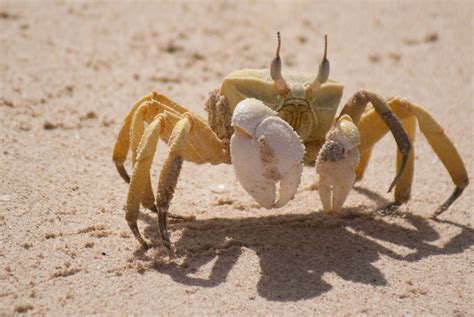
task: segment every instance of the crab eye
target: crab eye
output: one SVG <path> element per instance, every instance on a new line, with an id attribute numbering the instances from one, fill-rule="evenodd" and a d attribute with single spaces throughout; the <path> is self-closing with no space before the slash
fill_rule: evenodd
<path id="1" fill-rule="evenodd" d="M 322 60 L 319 66 L 318 73 L 316 78 L 311 85 L 311 88 L 314 90 L 319 89 L 321 85 L 322 84 L 328 80 L 330 69 L 330 64 L 328 59 L 327 58 L 327 35 L 325 35 L 325 44 L 324 55 Z"/>
<path id="2" fill-rule="evenodd" d="M 275 82 L 275 84 L 278 90 L 283 93 L 287 91 L 288 87 L 286 82 L 283 78 L 281 70 L 282 68 L 282 63 L 279 54 L 281 43 L 280 32 L 277 32 L 278 42 L 277 50 L 276 53 L 276 57 L 272 60 L 270 68 L 270 74 L 272 78 Z"/>

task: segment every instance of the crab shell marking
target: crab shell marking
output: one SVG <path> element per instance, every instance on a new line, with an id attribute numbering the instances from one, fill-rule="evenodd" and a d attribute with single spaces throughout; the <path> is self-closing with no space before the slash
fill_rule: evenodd
<path id="1" fill-rule="evenodd" d="M 232 162 L 237 178 L 245 190 L 264 208 L 281 207 L 294 197 L 301 178 L 303 167 L 304 146 L 298 135 L 289 124 L 277 116 L 276 112 L 264 105 L 262 101 L 252 98 L 247 98 L 237 104 L 232 117 L 232 124 L 234 131 L 230 144 Z M 276 184 L 280 182 L 278 198 L 276 192 Z"/>

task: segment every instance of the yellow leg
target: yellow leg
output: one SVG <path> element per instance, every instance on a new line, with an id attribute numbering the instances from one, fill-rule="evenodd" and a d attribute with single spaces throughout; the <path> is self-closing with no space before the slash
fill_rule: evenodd
<path id="1" fill-rule="evenodd" d="M 144 97 L 134 106 L 125 119 L 114 150 L 114 160 L 120 174 L 125 180 L 129 182 L 129 177 L 123 165 L 130 147 L 132 154 L 132 167 L 134 166 L 137 155 L 137 149 L 145 129 L 145 123 L 150 123 L 156 115 L 166 112 L 170 114 L 169 119 L 173 121 L 171 124 L 166 125 L 173 127 L 175 123 L 179 120 L 179 116 L 187 112 L 185 108 L 175 103 L 166 97 L 158 94 L 154 92 L 148 96 Z M 146 183 L 142 198 L 142 203 L 144 207 L 156 212 L 155 201 L 149 173 L 145 176 Z M 171 129 L 166 129 L 161 132 L 160 137 L 167 140 L 171 133 Z M 188 156 L 192 156 L 190 152 Z"/>
<path id="2" fill-rule="evenodd" d="M 133 117 L 131 126 L 130 131 L 130 146 L 132 154 L 132 169 L 135 165 L 137 156 L 137 152 L 140 141 L 141 140 L 145 130 L 145 125 L 147 114 L 149 111 L 149 101 L 145 102 L 138 108 Z M 154 209 L 154 197 L 151 182 L 149 169 L 144 177 L 146 183 L 141 201 L 144 207 L 150 209 Z"/>
<path id="3" fill-rule="evenodd" d="M 375 131 L 374 135 L 366 135 L 367 140 L 372 139 L 375 141 L 366 143 L 368 144 L 373 144 L 385 134 L 384 128 L 388 127 L 393 135 L 397 144 L 398 148 L 402 155 L 402 160 L 400 168 L 390 186 L 388 191 L 390 192 L 394 186 L 398 183 L 403 172 L 407 161 L 411 146 L 407 133 L 401 123 L 388 104 L 383 98 L 376 94 L 368 91 L 360 91 L 354 95 L 344 107 L 339 117 L 340 118 L 344 115 L 349 115 L 357 126 L 360 118 L 366 117 L 367 113 L 377 114 L 380 120 L 374 121 L 380 126 L 376 127 L 372 127 Z M 372 109 L 367 112 L 367 105 L 370 101 L 372 105 Z M 365 149 L 360 147 L 359 149 L 362 154 Z M 366 148 L 372 147 L 370 145 Z"/>
<path id="4" fill-rule="evenodd" d="M 405 170 L 400 179 L 396 187 L 394 192 L 395 200 L 397 204 L 402 204 L 410 199 L 411 189 L 413 180 L 414 170 L 414 159 L 415 149 L 414 145 L 416 129 L 416 118 L 412 116 L 402 120 L 402 124 L 405 129 L 406 130 L 412 146 L 411 150 L 408 155 L 408 159 L 406 165 Z M 397 150 L 397 174 L 401 167 L 402 161 L 402 157 L 401 153 Z"/>
<path id="5" fill-rule="evenodd" d="M 191 122 L 190 118 L 186 116 L 177 123 L 174 128 L 169 141 L 168 156 L 162 166 L 160 173 L 156 200 L 156 204 L 158 212 L 158 221 L 161 238 L 165 246 L 170 249 L 171 245 L 167 229 L 167 219 L 169 206 L 174 194 L 174 192 L 182 165 L 183 158 L 181 153 L 185 145 L 186 138 L 191 127 Z"/>
<path id="6" fill-rule="evenodd" d="M 140 203 L 145 201 L 145 195 L 154 195 L 146 192 L 151 190 L 151 184 L 149 178 L 151 166 L 159 138 L 165 136 L 168 142 L 168 156 L 161 168 L 156 199 L 156 204 L 151 205 L 158 212 L 160 233 L 165 245 L 170 249 L 170 243 L 166 228 L 169 205 L 173 195 L 183 159 L 199 163 L 204 163 L 208 162 L 213 164 L 226 163 L 230 161 L 225 144 L 219 140 L 212 130 L 198 117 L 189 113 L 185 113 L 181 116 L 166 111 L 157 115 L 145 130 L 136 150 L 137 155 L 135 161 L 128 194 L 126 219 L 132 232 L 145 249 L 149 247 L 138 230 L 137 221 Z M 137 114 L 137 121 L 141 116 Z"/>
<path id="7" fill-rule="evenodd" d="M 146 102 L 153 101 L 162 105 L 166 108 L 167 111 L 177 114 L 182 114 L 188 111 L 185 108 L 175 103 L 163 95 L 154 92 L 142 98 L 130 109 L 123 122 L 116 140 L 113 153 L 113 160 L 119 173 L 124 180 L 128 183 L 130 182 L 130 178 L 124 166 L 125 161 L 130 147 L 130 130 L 134 116 L 138 109 Z"/>
<path id="8" fill-rule="evenodd" d="M 418 121 L 421 132 L 425 135 L 429 143 L 448 171 L 456 187 L 452 195 L 441 206 L 436 212 L 435 216 L 446 210 L 461 194 L 463 190 L 469 183 L 467 172 L 463 162 L 458 152 L 441 127 L 432 116 L 421 107 L 417 105 L 398 99 L 390 99 L 388 102 L 393 113 L 402 121 L 410 140 L 414 142 L 415 134 L 415 122 Z M 364 113 L 358 125 L 361 138 L 361 143 L 359 150 L 363 153 L 370 151 L 375 143 L 378 142 L 383 135 L 388 132 L 388 128 L 376 113 L 372 110 Z M 410 195 L 414 166 L 414 153 L 409 153 L 404 173 L 403 172 L 395 190 L 395 205 L 401 204 L 407 201 Z M 401 159 L 400 154 L 397 152 L 397 171 L 400 171 Z"/>
<path id="9" fill-rule="evenodd" d="M 160 131 L 160 137 L 168 138 L 168 137 L 171 132 L 171 128 L 166 129 L 166 127 L 173 127 L 175 123 L 179 120 L 179 114 L 173 109 L 170 110 L 167 106 L 153 99 L 143 102 L 134 114 L 130 130 L 130 149 L 132 153 L 132 167 L 134 167 L 137 156 L 137 152 L 139 144 L 143 136 L 145 129 L 145 124 L 150 122 L 159 114 L 167 113 L 167 125 Z M 144 179 L 146 183 L 141 202 L 144 207 L 156 212 L 155 199 L 151 183 L 150 173 L 149 169 Z"/>
<path id="10" fill-rule="evenodd" d="M 144 207 L 157 212 L 155 204 L 155 199 L 151 185 L 150 170 L 157 144 L 160 137 L 171 133 L 172 129 L 179 120 L 178 115 L 165 111 L 164 113 L 158 114 L 144 131 L 143 122 L 145 111 L 139 110 L 135 114 L 131 131 L 131 145 L 133 156 L 133 171 L 128 194 L 126 218 L 131 230 L 143 247 L 148 247 L 140 234 L 136 223 L 137 221 L 140 203 L 141 202 Z"/>
<path id="11" fill-rule="evenodd" d="M 434 151 L 445 167 L 450 175 L 456 187 L 451 195 L 438 209 L 432 217 L 436 217 L 446 210 L 462 193 L 469 183 L 468 175 L 464 163 L 457 150 L 440 125 L 427 111 L 420 106 L 398 99 L 394 99 L 389 102 L 395 106 L 403 106 L 410 109 L 417 118 L 421 132 L 424 134 Z"/>
<path id="12" fill-rule="evenodd" d="M 131 231 L 144 248 L 148 247 L 147 243 L 145 242 L 138 229 L 137 222 L 139 209 L 142 198 L 143 192 L 148 183 L 149 171 L 150 170 L 159 137 L 165 123 L 165 115 L 158 115 L 147 128 L 141 141 L 138 147 L 138 153 L 133 170 L 128 193 L 127 204 L 126 219 Z"/>
<path id="13" fill-rule="evenodd" d="M 142 103 L 150 99 L 150 96 L 146 96 L 139 100 L 130 110 L 126 116 L 123 122 L 115 143 L 113 154 L 113 160 L 119 173 L 124 180 L 128 183 L 130 182 L 130 178 L 123 164 L 125 162 L 129 148 L 130 142 L 129 136 L 130 132 L 130 128 L 133 116 Z"/>

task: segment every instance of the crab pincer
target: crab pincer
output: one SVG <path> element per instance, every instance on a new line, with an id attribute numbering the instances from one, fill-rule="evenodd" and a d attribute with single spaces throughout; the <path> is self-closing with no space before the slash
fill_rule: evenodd
<path id="1" fill-rule="evenodd" d="M 301 178 L 303 167 L 304 146 L 300 140 L 299 136 L 287 122 L 277 116 L 277 112 L 264 105 L 262 101 L 252 98 L 247 98 L 240 102 L 235 108 L 232 119 L 232 124 L 234 131 L 230 144 L 232 162 L 237 178 L 245 190 L 262 206 L 267 209 L 281 207 L 294 197 Z M 276 191 L 279 181 L 279 190 L 278 197 Z"/>
<path id="2" fill-rule="evenodd" d="M 360 143 L 359 131 L 349 115 L 342 115 L 327 134 L 325 142 L 318 155 L 316 162 L 316 169 L 319 176 L 319 192 L 324 211 L 329 213 L 334 212 L 338 212 L 342 207 L 355 181 L 355 174 L 354 169 L 359 163 L 359 155 L 358 146 Z"/>

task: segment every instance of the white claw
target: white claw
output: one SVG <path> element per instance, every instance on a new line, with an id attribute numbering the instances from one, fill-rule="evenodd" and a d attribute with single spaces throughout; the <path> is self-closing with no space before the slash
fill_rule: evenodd
<path id="1" fill-rule="evenodd" d="M 245 190 L 262 206 L 268 209 L 274 207 L 281 207 L 294 197 L 299 184 L 303 168 L 304 147 L 297 134 L 289 124 L 277 116 L 276 112 L 264 105 L 260 100 L 249 98 L 240 102 L 234 110 L 232 121 L 234 133 L 230 141 L 232 162 L 237 178 Z M 279 181 L 281 183 L 277 199 L 276 185 Z"/>
<path id="2" fill-rule="evenodd" d="M 318 155 L 316 163 L 316 167 L 319 178 L 319 192 L 324 210 L 329 213 L 334 212 L 338 212 L 342 207 L 355 181 L 355 174 L 354 169 L 359 163 L 359 152 L 357 147 L 360 143 L 360 138 L 358 130 L 356 126 L 348 115 L 343 115 L 336 123 L 326 136 L 326 141 L 323 146 Z"/>

